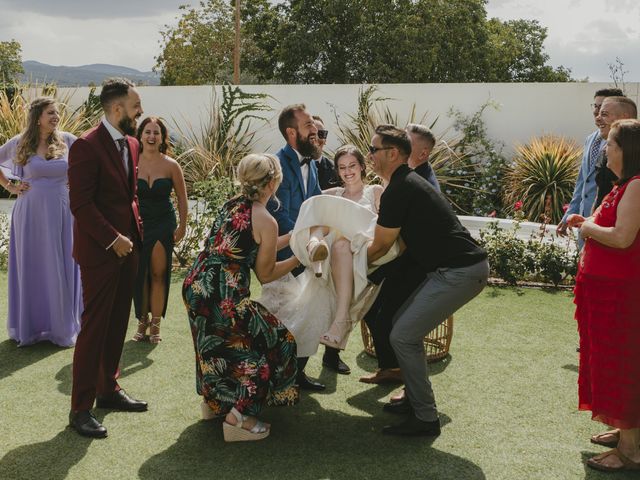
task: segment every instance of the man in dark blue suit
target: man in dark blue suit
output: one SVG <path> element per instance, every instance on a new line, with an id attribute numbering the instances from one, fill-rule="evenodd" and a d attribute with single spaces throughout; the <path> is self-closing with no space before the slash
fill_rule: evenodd
<path id="1" fill-rule="evenodd" d="M 321 194 L 318 179 L 317 165 L 311 160 L 318 156 L 319 146 L 317 140 L 318 130 L 311 115 L 304 104 L 294 104 L 284 108 L 279 117 L 278 123 L 279 129 L 287 144 L 276 153 L 282 167 L 283 179 L 276 193 L 279 203 L 272 201 L 266 206 L 278 223 L 279 235 L 284 235 L 293 230 L 302 203 L 310 197 Z M 308 357 L 300 357 L 298 361 L 298 385 L 303 389 L 319 391 L 325 389 L 324 385 L 308 378 L 304 372 Z M 283 260 L 293 255 L 291 248 L 287 247 L 278 252 L 277 260 Z M 293 275 L 298 275 L 304 268 L 300 267 L 293 271 Z"/>

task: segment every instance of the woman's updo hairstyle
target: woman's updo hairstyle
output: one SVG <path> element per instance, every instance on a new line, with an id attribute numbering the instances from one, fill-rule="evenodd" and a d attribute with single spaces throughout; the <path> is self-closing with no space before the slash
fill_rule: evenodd
<path id="1" fill-rule="evenodd" d="M 241 193 L 251 200 L 254 201 L 259 199 L 268 183 L 275 179 L 277 183 L 276 189 L 282 181 L 282 172 L 279 160 L 275 155 L 269 154 L 249 154 L 243 158 L 238 165 L 237 170 L 237 180 L 241 188 Z"/>

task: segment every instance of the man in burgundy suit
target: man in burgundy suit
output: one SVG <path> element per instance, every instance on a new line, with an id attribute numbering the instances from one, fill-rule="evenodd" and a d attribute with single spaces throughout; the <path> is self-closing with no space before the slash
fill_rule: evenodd
<path id="1" fill-rule="evenodd" d="M 136 193 L 138 152 L 138 142 L 134 137 L 137 120 L 143 112 L 139 95 L 132 83 L 125 79 L 109 79 L 103 86 L 100 96 L 104 116 L 100 124 L 86 133 L 73 144 L 69 156 L 69 169 L 70 207 L 75 218 L 73 255 L 80 267 L 83 292 L 84 309 L 74 354 L 70 424 L 80 435 L 97 438 L 106 437 L 107 431 L 92 414 L 91 409 L 96 400 L 96 407 L 124 411 L 146 411 L 147 403 L 130 398 L 118 385 L 119 365 L 129 318 L 134 280 L 136 275 L 139 248 L 142 236 Z"/>

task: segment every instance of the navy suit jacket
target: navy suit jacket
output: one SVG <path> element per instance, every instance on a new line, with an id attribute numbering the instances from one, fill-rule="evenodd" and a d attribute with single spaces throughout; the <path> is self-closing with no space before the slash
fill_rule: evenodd
<path id="1" fill-rule="evenodd" d="M 280 160 L 283 176 L 282 182 L 276 192 L 276 196 L 280 202 L 279 206 L 273 200 L 268 203 L 267 207 L 278 223 L 279 235 L 284 235 L 293 229 L 299 213 L 300 207 L 305 200 L 313 196 L 321 194 L 318 179 L 317 167 L 314 161 L 309 162 L 309 171 L 308 186 L 305 192 L 300 164 L 297 152 L 288 144 L 275 154 Z M 293 254 L 288 247 L 278 252 L 278 260 L 289 258 Z"/>

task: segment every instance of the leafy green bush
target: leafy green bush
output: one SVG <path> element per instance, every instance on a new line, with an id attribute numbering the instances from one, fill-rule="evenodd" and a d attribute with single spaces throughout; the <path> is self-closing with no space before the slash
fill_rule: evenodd
<path id="1" fill-rule="evenodd" d="M 533 236 L 527 241 L 517 238 L 520 223 L 516 223 L 513 229 L 501 229 L 497 221 L 489 224 L 486 229 L 480 230 L 480 242 L 487 251 L 492 276 L 499 278 L 511 285 L 524 281 L 539 281 L 552 284 L 556 287 L 561 284 L 573 283 L 577 269 L 577 249 L 570 248 L 570 238 L 565 246 L 558 245 L 555 240 L 545 241 L 546 224 L 542 226 L 543 230 L 539 236 Z"/>
<path id="2" fill-rule="evenodd" d="M 480 242 L 487 251 L 492 275 L 502 279 L 510 285 L 516 285 L 519 280 L 523 280 L 526 274 L 532 269 L 535 264 L 534 258 L 531 252 L 527 247 L 527 243 L 517 237 L 517 229 L 508 230 L 504 230 L 499 227 L 497 222 L 491 222 L 486 229 L 480 231 Z"/>
<path id="3" fill-rule="evenodd" d="M 507 161 L 502 152 L 503 144 L 491 140 L 488 136 L 483 118 L 485 110 L 490 107 L 497 109 L 498 105 L 491 101 L 487 101 L 472 115 L 465 115 L 458 110 L 453 109 L 448 113 L 454 120 L 454 128 L 463 135 L 458 147 L 461 155 L 466 160 L 461 168 L 450 169 L 450 175 L 459 176 L 470 185 L 474 185 L 474 189 L 461 189 L 449 192 L 460 211 L 469 212 L 477 216 L 485 216 L 490 215 L 504 218 L 505 214 L 502 199 L 502 185 Z"/>

